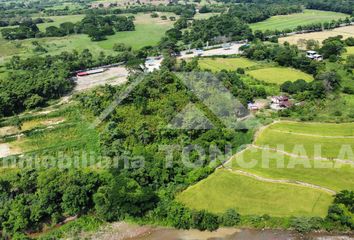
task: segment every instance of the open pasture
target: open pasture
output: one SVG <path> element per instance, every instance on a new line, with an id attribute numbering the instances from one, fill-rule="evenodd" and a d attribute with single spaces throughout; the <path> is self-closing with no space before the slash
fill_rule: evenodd
<path id="1" fill-rule="evenodd" d="M 299 70 L 293 69 L 294 68 L 276 67 L 268 67 L 266 68 L 262 68 L 254 70 L 246 71 L 246 73 L 253 77 L 257 79 L 268 83 L 281 84 L 287 81 L 295 81 L 299 79 L 302 79 L 308 82 L 312 81 L 313 77 L 310 75 Z"/>
<path id="2" fill-rule="evenodd" d="M 284 15 L 274 16 L 264 21 L 256 23 L 250 25 L 253 30 L 259 30 L 263 31 L 268 30 L 278 30 L 293 29 L 300 25 L 306 25 L 320 23 L 329 22 L 333 20 L 344 19 L 350 15 L 340 13 L 327 11 L 311 10 L 304 10 L 304 13 L 297 13 L 288 15 Z"/>

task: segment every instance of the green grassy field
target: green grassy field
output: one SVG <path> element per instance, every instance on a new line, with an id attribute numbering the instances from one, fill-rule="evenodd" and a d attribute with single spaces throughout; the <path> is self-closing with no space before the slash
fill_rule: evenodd
<path id="1" fill-rule="evenodd" d="M 289 15 L 274 16 L 264 21 L 256 23 L 250 25 L 253 30 L 278 30 L 293 29 L 300 25 L 306 25 L 310 24 L 328 22 L 332 20 L 337 20 L 341 18 L 343 19 L 350 15 L 339 13 L 326 11 L 310 10 L 306 10 L 302 13 L 298 13 Z"/>
<path id="2" fill-rule="evenodd" d="M 354 157 L 351 152 L 354 147 L 354 123 L 335 124 L 331 123 L 317 123 L 289 122 L 281 121 L 266 127 L 259 132 L 252 146 L 234 156 L 231 162 L 226 165 L 231 171 L 218 170 L 208 178 L 191 187 L 179 195 L 179 200 L 191 208 L 205 209 L 215 212 L 221 212 L 228 208 L 236 208 L 241 214 L 269 214 L 275 216 L 288 216 L 295 215 L 312 216 L 325 214 L 330 202 L 328 191 L 354 190 L 354 184 L 352 177 L 354 173 Z M 321 146 L 321 158 L 313 158 L 315 147 Z M 240 175 L 239 170 L 255 176 L 248 176 Z M 339 154 L 343 145 L 346 150 L 343 155 Z M 296 181 L 308 184 L 307 186 L 295 183 Z M 334 157 L 344 161 L 333 161 Z M 352 161 L 351 165 L 345 161 Z M 294 148 L 301 151 L 293 151 Z M 318 188 L 311 187 L 311 184 Z"/>
<path id="3" fill-rule="evenodd" d="M 248 177 L 238 175 L 225 170 L 218 170 L 206 179 L 189 188 L 178 196 L 177 200 L 194 209 L 204 209 L 216 213 L 220 213 L 232 208 L 245 215 L 250 215 L 254 214 L 259 215 L 267 214 L 273 216 L 326 216 L 326 209 L 332 200 L 330 195 L 321 191 L 288 184 L 278 184 L 261 182 Z"/>
<path id="4" fill-rule="evenodd" d="M 46 28 L 50 26 L 55 26 L 59 27 L 60 24 L 66 22 L 70 22 L 75 23 L 80 21 L 86 16 L 84 15 L 67 15 L 65 16 L 58 16 L 44 17 L 50 19 L 51 19 L 55 22 L 51 22 L 39 24 L 37 25 L 40 30 L 41 31 L 45 31 Z"/>
<path id="5" fill-rule="evenodd" d="M 90 51 L 96 56 L 101 50 L 107 54 L 113 53 L 112 47 L 116 43 L 124 43 L 133 47 L 133 49 L 137 49 L 151 45 L 156 45 L 164 35 L 166 31 L 172 27 L 174 22 L 169 20 L 162 20 L 159 18 L 151 18 L 149 14 L 137 14 L 135 22 L 136 30 L 127 32 L 119 32 L 112 36 L 108 36 L 106 41 L 92 42 L 87 35 L 73 35 L 57 38 L 46 38 L 30 39 L 15 41 L 7 41 L 0 37 L 0 63 L 14 55 L 28 56 L 33 54 L 32 49 L 33 49 L 32 42 L 37 41 L 43 45 L 47 49 L 49 54 L 57 54 L 63 51 L 70 51 L 74 50 L 81 51 L 86 48 L 90 49 Z M 49 25 L 57 25 L 68 20 L 66 17 L 49 17 L 56 21 L 52 23 L 39 24 L 39 26 L 42 30 Z M 76 14 L 73 21 L 78 21 L 82 16 Z M 163 13 L 163 15 L 170 16 L 176 16 L 171 13 Z"/>
<path id="6" fill-rule="evenodd" d="M 268 68 L 263 68 L 249 71 L 245 71 L 248 72 L 246 73 L 257 79 L 265 82 L 270 83 L 281 84 L 287 81 L 295 81 L 299 79 L 302 79 L 309 82 L 313 80 L 312 76 L 303 72 L 292 68 L 278 67 L 266 67 Z"/>
<path id="7" fill-rule="evenodd" d="M 194 19 L 198 20 L 203 19 L 207 19 L 213 16 L 216 16 L 220 14 L 221 13 L 216 13 L 210 12 L 212 13 L 197 13 L 194 15 Z"/>
<path id="8" fill-rule="evenodd" d="M 209 69 L 213 71 L 214 72 L 219 71 L 224 69 L 227 70 L 234 70 L 234 71 L 238 68 L 246 68 L 254 66 L 255 66 L 259 63 L 246 59 L 247 58 L 201 58 L 198 63 L 200 68 L 204 70 Z"/>

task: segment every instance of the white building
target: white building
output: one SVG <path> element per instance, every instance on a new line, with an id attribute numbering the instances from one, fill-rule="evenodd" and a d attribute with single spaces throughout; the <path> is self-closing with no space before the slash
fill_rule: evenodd
<path id="1" fill-rule="evenodd" d="M 311 51 L 307 51 L 306 54 L 307 57 L 313 60 L 320 61 L 324 60 L 323 59 L 322 55 L 320 55 L 315 51 L 309 50 Z"/>
<path id="2" fill-rule="evenodd" d="M 144 65 L 147 72 L 153 72 L 155 70 L 159 70 L 161 66 L 162 60 L 163 62 L 163 58 L 162 56 L 158 56 L 156 57 L 148 57 L 146 60 Z"/>

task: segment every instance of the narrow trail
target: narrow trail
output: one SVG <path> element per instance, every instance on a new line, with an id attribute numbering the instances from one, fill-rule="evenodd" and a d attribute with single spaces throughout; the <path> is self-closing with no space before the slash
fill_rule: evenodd
<path id="1" fill-rule="evenodd" d="M 271 129 L 271 131 L 283 133 L 294 135 L 304 136 L 313 137 L 323 138 L 338 139 L 342 138 L 345 139 L 354 139 L 354 136 L 339 136 L 341 135 L 335 136 L 322 135 L 316 134 L 300 133 L 292 132 L 283 130 Z"/>
<path id="2" fill-rule="evenodd" d="M 354 167 L 354 160 L 348 160 L 333 158 L 333 159 L 321 157 L 311 157 L 300 155 L 294 154 L 284 151 L 274 148 L 264 147 L 253 144 L 252 144 L 248 146 L 262 150 L 267 150 L 272 151 L 283 154 L 287 156 L 309 160 L 329 161 L 339 162 L 345 164 L 353 165 Z M 241 153 L 241 152 L 237 154 L 237 155 Z"/>
<path id="3" fill-rule="evenodd" d="M 331 194 L 334 195 L 336 194 L 336 191 L 323 187 L 317 185 L 311 184 L 308 183 L 295 180 L 283 179 L 273 179 L 260 176 L 255 174 L 240 170 L 235 170 L 228 168 L 224 168 L 227 170 L 231 172 L 232 173 L 244 176 L 250 177 L 262 182 L 276 183 L 280 183 L 287 184 L 297 185 L 310 188 L 321 190 Z"/>

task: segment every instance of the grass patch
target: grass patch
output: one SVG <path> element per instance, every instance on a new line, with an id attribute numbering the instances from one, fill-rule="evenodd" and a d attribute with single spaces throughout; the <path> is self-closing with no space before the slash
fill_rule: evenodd
<path id="1" fill-rule="evenodd" d="M 344 19 L 350 15 L 340 13 L 327 11 L 311 10 L 304 10 L 304 12 L 295 14 L 285 15 L 274 16 L 264 21 L 252 24 L 249 26 L 254 30 L 263 30 L 261 31 L 270 30 L 278 30 L 293 29 L 300 25 L 307 25 L 311 24 L 328 22 L 333 20 L 337 20 L 341 18 Z"/>
<path id="2" fill-rule="evenodd" d="M 225 170 L 218 170 L 206 179 L 191 187 L 176 197 L 179 201 L 194 209 L 204 209 L 216 213 L 220 213 L 230 208 L 235 209 L 242 214 L 247 215 L 257 215 L 268 214 L 272 216 L 326 216 L 326 210 L 332 201 L 332 197 L 328 194 L 318 190 L 287 184 L 278 184 L 261 182 L 248 177 L 238 175 Z"/>
<path id="3" fill-rule="evenodd" d="M 350 46 L 352 47 L 348 47 L 347 46 L 346 51 L 343 55 L 344 58 L 346 58 L 350 55 L 354 55 L 354 46 Z"/>
<path id="4" fill-rule="evenodd" d="M 276 67 L 270 67 L 268 68 L 264 68 L 255 70 L 247 71 L 248 74 L 257 79 L 265 82 L 270 83 L 281 84 L 287 81 L 295 81 L 299 79 L 302 79 L 308 82 L 312 81 L 313 77 L 310 75 L 299 70 L 293 69 L 294 68 Z"/>
<path id="5" fill-rule="evenodd" d="M 203 19 L 207 19 L 213 16 L 216 16 L 221 14 L 219 13 L 215 13 L 212 12 L 208 13 L 197 13 L 194 15 L 194 19 L 199 20 Z"/>
<path id="6" fill-rule="evenodd" d="M 214 72 L 220 71 L 224 69 L 227 70 L 234 71 L 238 68 L 247 68 L 252 67 L 257 65 L 257 63 L 253 61 L 249 60 L 245 58 L 201 58 L 198 62 L 200 68 L 204 70 L 209 69 Z"/>

